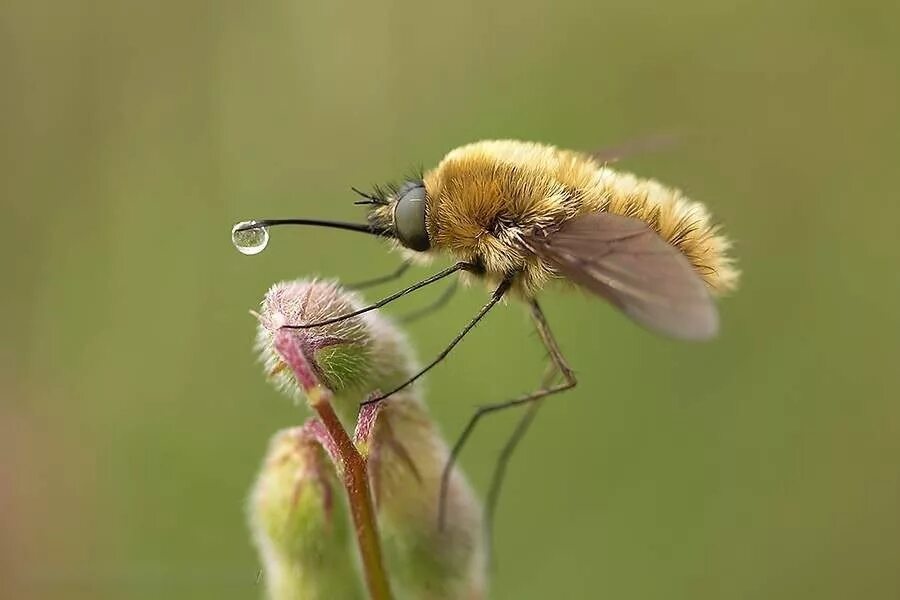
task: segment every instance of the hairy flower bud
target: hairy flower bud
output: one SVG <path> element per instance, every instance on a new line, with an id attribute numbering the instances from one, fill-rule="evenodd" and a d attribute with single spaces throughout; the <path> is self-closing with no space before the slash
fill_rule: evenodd
<path id="1" fill-rule="evenodd" d="M 352 557 L 352 540 L 349 534 L 346 504 L 332 464 L 319 443 L 303 426 L 278 432 L 271 440 L 267 454 L 250 497 L 248 511 L 255 544 L 260 554 L 268 597 L 275 600 L 362 598 L 362 592 Z"/>
<path id="2" fill-rule="evenodd" d="M 354 445 L 368 461 L 368 477 L 373 494 L 380 537 L 391 584 L 397 598 L 421 600 L 475 600 L 486 595 L 486 547 L 482 508 L 461 471 L 454 467 L 447 488 L 446 521 L 440 528 L 438 518 L 442 472 L 449 456 L 447 446 L 420 399 L 418 387 L 414 385 L 390 396 L 373 410 L 362 411 Z M 417 371 L 404 335 L 389 320 L 374 311 L 319 327 L 288 330 L 314 373 L 308 374 L 287 367 L 282 354 L 276 348 L 276 337 L 281 326 L 313 323 L 340 316 L 364 306 L 358 294 L 344 290 L 334 282 L 312 281 L 280 282 L 269 290 L 260 308 L 257 345 L 267 372 L 279 387 L 297 395 L 317 388 L 302 380 L 298 387 L 297 380 L 311 377 L 334 393 L 331 399 L 347 430 L 355 423 L 360 402 L 376 390 L 393 390 Z"/>
<path id="3" fill-rule="evenodd" d="M 334 407 L 346 425 L 352 425 L 361 399 L 373 389 L 392 389 L 404 381 L 411 371 L 411 355 L 405 336 L 375 311 L 326 325 L 291 331 L 322 384 L 329 388 L 334 395 Z M 298 390 L 293 375 L 274 348 L 274 337 L 281 326 L 315 323 L 351 312 L 364 306 L 358 294 L 343 289 L 335 282 L 314 280 L 275 283 L 267 292 L 258 315 L 257 347 L 269 378 L 281 389 L 297 395 Z"/>

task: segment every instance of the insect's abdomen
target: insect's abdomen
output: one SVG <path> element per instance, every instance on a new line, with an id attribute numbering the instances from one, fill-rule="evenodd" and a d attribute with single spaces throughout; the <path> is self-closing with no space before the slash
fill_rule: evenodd
<path id="1" fill-rule="evenodd" d="M 551 230 L 566 220 L 585 212 L 604 211 L 635 217 L 645 221 L 665 239 L 683 251 L 710 287 L 716 291 L 726 291 L 734 286 L 738 276 L 726 254 L 728 243 L 710 223 L 708 214 L 701 204 L 687 200 L 677 191 L 655 182 L 603 167 L 589 156 L 538 144 L 513 141 L 484 141 L 451 151 L 437 167 L 424 176 L 428 197 L 427 226 L 433 249 L 451 252 L 457 260 L 480 261 L 485 267 L 489 280 L 498 281 L 507 273 L 521 272 L 515 285 L 520 293 L 531 295 L 557 275 L 527 248 L 522 239 L 539 229 Z"/>
<path id="2" fill-rule="evenodd" d="M 605 200 L 599 203 L 587 203 L 585 210 L 603 210 L 612 213 L 637 218 L 645 222 L 665 240 L 682 251 L 713 292 L 720 294 L 733 290 L 737 285 L 739 273 L 728 253 L 731 243 L 719 230 L 718 226 L 712 223 L 710 214 L 703 204 L 685 197 L 678 189 L 668 187 L 652 179 L 644 179 L 604 167 L 598 171 L 596 186 Z"/>

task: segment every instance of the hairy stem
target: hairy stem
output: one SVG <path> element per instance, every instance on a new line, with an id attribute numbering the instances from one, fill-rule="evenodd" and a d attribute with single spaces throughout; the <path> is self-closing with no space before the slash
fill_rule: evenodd
<path id="1" fill-rule="evenodd" d="M 319 384 L 318 380 L 295 340 L 289 332 L 281 331 L 276 335 L 275 344 L 276 349 L 295 374 L 297 381 L 303 388 L 310 405 L 315 411 L 335 445 L 340 463 L 340 468 L 350 507 L 364 574 L 370 597 L 374 600 L 388 600 L 392 597 L 382 556 L 365 459 L 361 456 L 341 424 L 331 404 L 331 392 Z"/>

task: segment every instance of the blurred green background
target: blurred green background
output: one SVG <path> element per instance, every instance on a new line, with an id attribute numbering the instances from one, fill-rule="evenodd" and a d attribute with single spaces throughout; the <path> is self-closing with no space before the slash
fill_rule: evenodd
<path id="1" fill-rule="evenodd" d="M 681 187 L 709 205 L 733 237 L 745 276 L 739 293 L 722 303 L 724 334 L 711 345 L 685 345 L 652 337 L 594 299 L 550 292 L 544 306 L 582 385 L 547 404 L 511 467 L 496 531 L 495 598 L 900 598 L 900 388 L 897 164 L 900 159 L 899 5 L 891 2 L 686 0 L 682 1 L 372 3 L 243 2 L 12 2 L 0 9 L 0 176 L 4 218 L 0 437 L 0 587 L 4 598 L 254 598 L 257 566 L 243 517 L 244 499 L 270 434 L 305 417 L 265 383 L 251 348 L 255 322 L 247 313 L 275 280 L 318 274 L 354 281 L 389 271 L 399 262 L 373 239 L 327 230 L 275 231 L 268 251 L 254 258 L 237 254 L 228 233 L 234 220 L 272 216 L 363 217 L 347 188 L 398 179 L 465 141 L 508 136 L 586 150 L 672 129 L 687 133 L 677 148 L 636 156 L 622 166 Z M 512 304 L 489 317 L 428 380 L 428 401 L 449 436 L 455 436 L 474 406 L 530 390 L 540 378 L 543 356 L 521 306 Z M 487 298 L 477 287 L 410 331 L 421 357 L 433 356 Z M 514 421 L 511 414 L 484 427 L 465 454 L 464 466 L 482 492 L 498 448 Z M 404 301 L 393 313 L 415 308 L 441 292 L 435 289 Z"/>

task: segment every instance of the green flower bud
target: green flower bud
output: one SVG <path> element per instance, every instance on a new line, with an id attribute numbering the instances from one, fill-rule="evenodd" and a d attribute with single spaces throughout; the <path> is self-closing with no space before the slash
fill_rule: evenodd
<path id="1" fill-rule="evenodd" d="M 412 370 L 409 346 L 403 334 L 375 311 L 324 326 L 291 330 L 322 384 L 330 389 L 334 396 L 333 405 L 346 427 L 354 422 L 360 400 L 373 389 L 392 389 L 402 383 Z M 365 305 L 358 294 L 343 289 L 335 282 L 312 280 L 275 283 L 267 292 L 258 315 L 257 347 L 267 374 L 277 387 L 297 396 L 298 388 L 294 377 L 273 347 L 274 335 L 281 326 L 315 323 L 357 310 Z"/>
<path id="2" fill-rule="evenodd" d="M 411 393 L 399 392 L 386 401 L 377 418 L 372 437 L 369 461 L 369 472 L 386 560 L 398 598 L 430 600 L 476 599 L 486 597 L 486 543 L 481 506 L 460 469 L 454 468 L 448 483 L 445 525 L 441 528 L 437 520 L 442 472 L 449 457 L 447 446 L 423 405 Z"/>
<path id="3" fill-rule="evenodd" d="M 432 600 L 474 600 L 486 596 L 486 543 L 481 506 L 460 470 L 454 467 L 448 484 L 445 526 L 439 528 L 438 515 L 442 471 L 450 454 L 446 444 L 418 396 L 418 386 L 412 385 L 381 403 L 379 411 L 364 411 L 354 444 L 368 461 L 368 474 L 374 499 L 380 536 L 390 582 L 397 599 Z M 307 329 L 290 330 L 317 380 L 333 392 L 332 404 L 346 426 L 355 423 L 360 402 L 376 390 L 392 390 L 418 370 L 404 335 L 387 319 L 374 311 L 335 323 Z M 309 380 L 298 386 L 294 371 L 287 368 L 274 346 L 275 335 L 283 325 L 315 323 L 351 312 L 365 305 L 356 293 L 348 292 L 333 282 L 312 281 L 281 282 L 270 289 L 261 305 L 257 343 L 267 372 L 276 385 L 296 396 L 314 388 Z"/>
<path id="4" fill-rule="evenodd" d="M 353 555 L 354 551 L 348 525 L 347 509 L 342 490 L 330 460 L 317 440 L 303 426 L 278 432 L 271 440 L 267 454 L 249 500 L 248 513 L 254 541 L 262 561 L 263 575 L 268 597 L 273 600 L 307 600 L 363 597 Z"/>

